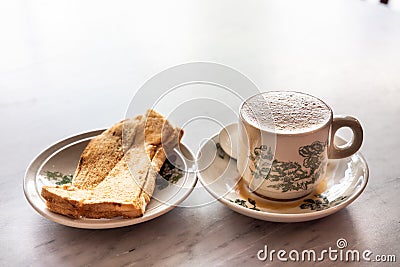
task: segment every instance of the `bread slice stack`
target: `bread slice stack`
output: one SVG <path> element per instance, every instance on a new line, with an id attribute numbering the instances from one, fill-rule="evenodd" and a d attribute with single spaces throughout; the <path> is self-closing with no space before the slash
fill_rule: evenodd
<path id="1" fill-rule="evenodd" d="M 91 218 L 109 218 L 121 216 L 131 218 L 142 217 L 154 191 L 156 177 L 166 158 L 166 153 L 173 149 L 179 142 L 184 132 L 180 129 L 172 126 L 164 117 L 153 110 L 149 110 L 145 116 L 139 116 L 118 123 L 90 141 L 81 156 L 79 163 L 72 180 L 72 184 L 60 186 L 43 186 L 41 194 L 46 201 L 47 208 L 53 212 L 76 218 L 82 217 Z"/>

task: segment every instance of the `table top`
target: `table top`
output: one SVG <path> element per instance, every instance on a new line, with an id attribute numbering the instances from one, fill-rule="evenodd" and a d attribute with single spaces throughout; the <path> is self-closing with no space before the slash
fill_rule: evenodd
<path id="1" fill-rule="evenodd" d="M 0 116 L 3 129 L 0 133 L 1 220 L 0 225 L 0 266 L 85 266 L 160 265 L 164 266 L 219 265 L 266 265 L 257 259 L 257 252 L 267 246 L 271 249 L 323 249 L 334 246 L 339 238 L 346 238 L 349 249 L 370 250 L 375 254 L 394 254 L 400 257 L 399 233 L 400 227 L 400 211 L 399 207 L 400 173 L 398 167 L 400 111 L 400 13 L 363 1 L 216 1 L 120 1 L 116 2 L 90 1 L 57 1 L 37 2 L 9 1 L 0 3 Z M 79 132 L 108 127 L 124 117 L 131 99 L 147 79 L 169 67 L 192 61 L 210 61 L 233 67 L 250 78 L 262 90 L 298 90 L 320 97 L 333 107 L 335 114 L 355 115 L 363 124 L 365 136 L 361 151 L 370 166 L 370 179 L 366 189 L 356 201 L 341 211 L 322 219 L 300 223 L 276 223 L 253 219 L 239 214 L 216 201 L 200 207 L 178 207 L 160 217 L 138 225 L 108 230 L 89 230 L 66 227 L 43 218 L 30 207 L 23 194 L 23 175 L 30 161 L 45 148 L 56 141 Z M 203 140 L 219 130 L 218 125 L 207 127 L 194 123 L 187 130 L 183 140 L 195 153 Z M 189 204 L 211 198 L 207 191 L 200 188 L 184 202 Z M 346 265 L 340 261 L 330 261 L 331 265 Z M 211 106 L 206 112 L 216 112 Z"/>

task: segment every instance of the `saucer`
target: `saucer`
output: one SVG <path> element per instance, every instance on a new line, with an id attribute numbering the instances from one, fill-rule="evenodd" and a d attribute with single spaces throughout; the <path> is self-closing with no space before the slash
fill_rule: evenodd
<path id="1" fill-rule="evenodd" d="M 251 192 L 241 178 L 236 167 L 236 161 L 228 156 L 224 151 L 219 143 L 219 138 L 217 134 L 207 141 L 201 148 L 198 155 L 198 178 L 206 190 L 219 201 L 231 209 L 237 212 L 250 217 L 262 220 L 277 222 L 299 222 L 312 220 L 324 217 L 337 212 L 353 202 L 363 191 L 367 185 L 369 173 L 367 164 L 361 153 L 356 153 L 350 157 L 337 160 L 329 160 L 325 177 L 313 192 L 302 198 L 291 201 L 279 201 L 269 200 L 259 196 Z M 346 144 L 346 141 L 339 137 L 334 137 L 337 144 Z"/>
<path id="2" fill-rule="evenodd" d="M 101 133 L 106 129 L 102 129 L 78 134 L 60 141 L 46 149 L 35 158 L 27 169 L 24 179 L 24 192 L 28 201 L 37 212 L 44 217 L 50 220 L 64 225 L 78 228 L 97 229 L 103 229 L 120 227 L 132 225 L 147 221 L 160 216 L 171 210 L 181 203 L 193 190 L 197 182 L 197 178 L 193 169 L 193 165 L 187 161 L 194 159 L 193 155 L 185 145 L 181 144 L 179 150 L 175 150 L 168 158 L 161 169 L 156 179 L 155 190 L 143 216 L 138 218 L 125 218 L 119 217 L 108 219 L 98 219 L 80 218 L 76 219 L 54 213 L 46 208 L 46 201 L 42 198 L 40 194 L 42 186 L 47 185 L 61 185 L 70 182 L 73 174 L 78 164 L 82 152 L 90 140 Z M 178 168 L 174 166 L 183 166 Z"/>
<path id="3" fill-rule="evenodd" d="M 231 158 L 236 159 L 237 159 L 237 144 L 232 142 L 232 140 L 237 140 L 238 136 L 238 124 L 236 123 L 232 123 L 221 130 L 219 134 L 219 142 L 222 148 Z"/>

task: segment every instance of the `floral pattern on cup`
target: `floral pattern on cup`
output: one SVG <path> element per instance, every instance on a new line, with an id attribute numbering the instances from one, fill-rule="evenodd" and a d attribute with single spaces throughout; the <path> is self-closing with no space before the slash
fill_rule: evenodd
<path id="1" fill-rule="evenodd" d="M 254 166 L 254 170 L 249 166 L 251 173 L 255 179 L 264 179 L 275 183 L 267 186 L 269 187 L 284 192 L 292 191 L 307 190 L 309 185 L 313 185 L 322 173 L 318 170 L 322 163 L 325 166 L 327 159 L 324 153 L 327 144 L 319 141 L 315 141 L 310 145 L 303 146 L 299 148 L 298 152 L 300 156 L 304 157 L 302 164 L 295 162 L 288 161 L 288 162 L 273 159 L 273 155 L 271 147 L 264 145 L 254 148 L 254 153 L 249 154 L 250 159 Z"/>

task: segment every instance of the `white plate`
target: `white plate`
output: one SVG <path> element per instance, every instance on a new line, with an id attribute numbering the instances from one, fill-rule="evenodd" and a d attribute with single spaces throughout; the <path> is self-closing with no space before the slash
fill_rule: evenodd
<path id="1" fill-rule="evenodd" d="M 281 222 L 297 222 L 313 220 L 327 216 L 340 210 L 354 201 L 362 192 L 366 186 L 368 181 L 368 167 L 366 161 L 359 152 L 350 157 L 338 160 L 329 160 L 327 171 L 325 178 L 314 192 L 298 200 L 285 202 L 268 200 L 264 198 L 260 197 L 249 191 L 247 186 L 243 182 L 236 168 L 236 161 L 228 156 L 222 149 L 218 142 L 218 135 L 215 135 L 203 145 L 199 152 L 198 159 L 198 177 L 205 188 L 211 195 L 231 209 L 244 215 L 254 218 L 268 221 Z M 336 143 L 346 143 L 343 139 L 337 137 Z"/>
<path id="2" fill-rule="evenodd" d="M 194 171 L 188 171 L 194 167 L 189 165 L 188 160 L 194 160 L 193 155 L 185 145 L 181 144 L 180 149 L 183 155 L 183 158 L 178 151 L 174 151 L 172 158 L 169 155 L 169 159 L 177 161 L 185 167 L 180 170 L 171 165 L 167 165 L 173 169 L 169 174 L 174 173 L 174 183 L 167 182 L 162 176 L 168 179 L 168 175 L 164 172 L 167 161 L 159 173 L 162 175 L 157 177 L 155 190 L 143 216 L 139 218 L 128 219 L 119 217 L 110 219 L 92 219 L 84 218 L 74 219 L 51 212 L 46 207 L 45 201 L 40 194 L 42 186 L 62 182 L 62 179 L 67 180 L 71 177 L 75 170 L 82 152 L 90 140 L 104 131 L 104 129 L 82 133 L 62 140 L 51 146 L 38 155 L 31 163 L 26 172 L 24 179 L 24 192 L 28 201 L 37 212 L 46 218 L 55 222 L 72 227 L 94 229 L 103 229 L 127 226 L 147 221 L 162 215 L 171 210 L 182 202 L 191 193 L 197 182 L 197 178 Z M 53 176 L 60 176 L 53 180 Z"/>

